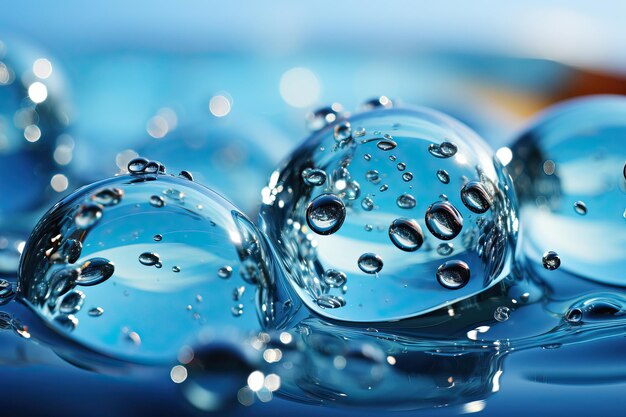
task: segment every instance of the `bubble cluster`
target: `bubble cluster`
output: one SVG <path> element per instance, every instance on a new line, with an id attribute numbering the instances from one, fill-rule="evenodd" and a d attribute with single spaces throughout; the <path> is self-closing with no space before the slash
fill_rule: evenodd
<path id="1" fill-rule="evenodd" d="M 498 282 L 510 271 L 518 226 L 516 207 L 509 178 L 492 152 L 477 135 L 456 121 L 429 109 L 405 109 L 366 105 L 369 110 L 349 117 L 344 115 L 326 126 L 321 126 L 272 175 L 265 192 L 273 198 L 264 200 L 261 212 L 261 224 L 287 268 L 289 282 L 306 305 L 323 316 L 348 321 L 386 321 L 423 313 L 449 302 L 476 294 Z M 319 185 L 311 186 L 306 179 L 313 173 L 327 179 Z M 336 277 L 348 277 L 348 285 L 330 285 Z M 327 271 L 335 271 L 332 279 L 328 282 Z"/>

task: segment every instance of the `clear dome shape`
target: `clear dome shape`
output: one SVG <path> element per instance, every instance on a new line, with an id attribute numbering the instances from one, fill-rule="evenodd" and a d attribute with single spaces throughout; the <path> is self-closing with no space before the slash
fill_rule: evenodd
<path id="1" fill-rule="evenodd" d="M 261 224 L 288 272 L 289 282 L 309 309 L 326 318 L 354 322 L 393 321 L 422 314 L 479 293 L 501 281 L 510 272 L 516 248 L 518 226 L 516 202 L 510 178 L 492 152 L 480 137 L 461 123 L 438 112 L 424 108 L 376 109 L 343 119 L 312 135 L 275 171 L 263 193 L 264 204 L 261 210 Z M 312 232 L 307 225 L 306 210 L 311 201 L 327 192 L 341 198 L 346 207 L 345 221 L 336 232 L 325 236 Z M 423 235 L 423 244 L 413 252 L 402 250 L 390 238 L 390 225 L 398 218 L 415 220 Z M 437 269 L 447 261 L 462 261 L 470 268 L 471 276 L 466 285 L 454 290 L 444 288 L 437 280 Z M 491 206 L 483 213 L 475 213 L 462 202 L 461 190 L 468 181 L 478 181 L 488 193 Z M 310 186 L 303 181 L 302 172 L 307 169 L 320 169 L 326 172 L 328 180 L 321 186 Z M 332 288 L 324 284 L 323 274 L 331 268 L 347 275 L 346 287 Z M 359 259 L 366 254 L 372 254 L 383 262 L 379 272 L 365 273 L 359 266 Z M 346 123 L 351 126 L 352 136 L 347 140 L 336 141 L 336 125 Z M 443 168 L 450 176 L 449 184 L 443 184 L 436 175 Z M 429 206 L 434 206 L 430 218 L 430 229 L 426 219 Z M 378 172 L 375 182 L 370 181 L 372 169 Z M 374 204 L 361 205 L 363 198 L 370 198 Z M 453 250 L 437 250 L 442 243 Z M 413 237 L 420 238 L 417 229 Z"/>
<path id="2" fill-rule="evenodd" d="M 520 204 L 520 214 L 524 228 L 524 252 L 528 258 L 540 264 L 544 251 L 557 251 L 561 262 L 559 268 L 572 274 L 606 284 L 626 286 L 626 235 L 624 231 L 626 214 L 626 96 L 594 96 L 565 102 L 547 110 L 528 125 L 512 146 L 513 158 L 508 167 L 513 177 Z"/>
<path id="3" fill-rule="evenodd" d="M 20 266 L 18 298 L 61 334 L 85 347 L 110 356 L 135 361 L 171 361 L 183 345 L 194 344 L 199 333 L 209 331 L 214 337 L 233 329 L 240 332 L 259 330 L 262 325 L 272 325 L 275 312 L 271 296 L 275 266 L 264 240 L 255 227 L 237 208 L 216 193 L 192 181 L 170 175 L 140 174 L 118 176 L 82 188 L 57 204 L 43 217 L 28 240 Z M 152 205 L 151 196 L 162 196 L 164 205 Z M 227 276 L 220 276 L 219 269 L 229 266 L 233 272 Z"/>

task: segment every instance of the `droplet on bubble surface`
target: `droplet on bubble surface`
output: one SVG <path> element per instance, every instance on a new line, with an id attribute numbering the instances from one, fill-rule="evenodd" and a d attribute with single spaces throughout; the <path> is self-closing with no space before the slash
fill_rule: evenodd
<path id="1" fill-rule="evenodd" d="M 347 277 L 345 273 L 332 269 L 330 269 L 324 272 L 324 282 L 329 286 L 335 288 L 339 288 L 345 285 L 347 281 Z"/>
<path id="2" fill-rule="evenodd" d="M 373 210 L 374 206 L 374 202 L 372 198 L 368 196 L 362 199 L 361 206 L 365 211 L 369 211 Z"/>
<path id="3" fill-rule="evenodd" d="M 587 208 L 584 202 L 580 201 L 578 201 L 574 203 L 574 209 L 578 215 L 586 215 L 587 213 Z"/>
<path id="4" fill-rule="evenodd" d="M 231 277 L 232 273 L 232 267 L 230 266 L 224 266 L 218 269 L 218 276 L 223 279 L 227 279 Z"/>
<path id="5" fill-rule="evenodd" d="M 338 124 L 337 124 L 334 129 L 334 135 L 335 141 L 339 142 L 343 142 L 346 141 L 351 138 L 352 130 L 351 131 L 351 126 L 349 122 L 342 122 Z"/>
<path id="6" fill-rule="evenodd" d="M 564 318 L 567 322 L 574 323 L 579 323 L 582 319 L 583 315 L 582 311 L 578 308 L 573 308 L 571 309 L 570 309 L 565 313 Z"/>
<path id="7" fill-rule="evenodd" d="M 413 178 L 413 174 L 410 172 L 406 172 L 402 174 L 402 177 L 403 181 L 408 182 L 412 180 Z"/>
<path id="8" fill-rule="evenodd" d="M 376 274 L 382 270 L 383 266 L 383 261 L 381 257 L 373 253 L 365 253 L 359 257 L 358 262 L 358 266 L 364 273 L 369 274 Z"/>
<path id="9" fill-rule="evenodd" d="M 343 307 L 345 304 L 343 297 L 324 294 L 319 296 L 316 300 L 317 305 L 322 308 L 326 308 L 331 309 Z"/>
<path id="10" fill-rule="evenodd" d="M 452 299 L 459 300 L 474 296 L 501 281 L 510 270 L 517 239 L 516 205 L 510 180 L 488 146 L 474 133 L 459 123 L 431 110 L 395 108 L 355 114 L 347 119 L 353 128 L 362 126 L 367 133 L 361 140 L 352 141 L 350 146 L 338 147 L 331 128 L 318 131 L 301 144 L 274 174 L 268 185 L 272 198 L 265 199 L 261 211 L 261 225 L 288 268 L 288 282 L 308 308 L 326 318 L 358 322 L 380 322 L 416 316 L 444 305 Z M 325 216 L 328 221 L 342 217 L 342 225 L 332 233 L 320 236 L 308 220 L 311 204 L 321 194 L 303 184 L 301 174 L 303 167 L 316 167 L 329 173 L 324 193 L 333 195 L 344 204 L 345 216 Z M 427 236 L 431 228 L 454 247 L 455 260 L 463 261 L 472 268 L 473 277 L 464 287 L 453 293 L 444 290 L 435 280 L 436 269 L 452 254 L 438 249 L 437 235 Z M 459 191 L 467 181 L 478 181 L 490 184 L 488 189 L 493 199 L 492 209 L 483 214 L 484 220 L 479 226 L 472 212 L 462 206 Z M 457 190 L 446 204 L 459 209 L 449 209 L 442 214 L 434 207 L 427 220 L 424 216 L 428 205 L 417 211 L 417 202 L 433 202 L 433 196 L 450 193 L 453 188 Z M 454 141 L 459 157 L 446 160 L 435 158 L 427 151 L 429 144 Z M 343 290 L 324 284 L 324 272 L 330 269 L 340 271 L 350 277 L 350 285 L 344 295 Z M 322 294 L 346 296 L 346 304 L 340 308 L 321 308 L 316 301 Z M 407 217 L 421 227 L 423 243 L 412 253 L 401 249 L 416 249 L 420 240 L 414 228 L 389 227 L 395 220 Z M 365 254 L 376 254 L 385 265 L 378 273 L 372 268 L 358 260 Z M 351 198 L 356 194 L 345 192 L 355 180 L 362 182 L 358 199 Z M 378 143 L 392 139 L 396 148 L 388 151 L 379 150 Z M 450 179 L 449 185 L 443 184 L 436 175 L 438 169 L 445 169 Z M 376 171 L 382 182 L 373 185 L 371 171 Z M 449 147 L 443 146 L 443 153 L 451 154 Z"/>
<path id="11" fill-rule="evenodd" d="M 182 346 L 196 343 L 201 330 L 209 326 L 217 331 L 234 326 L 243 331 L 258 330 L 261 322 L 270 326 L 277 311 L 271 293 L 277 269 L 264 237 L 248 219 L 225 199 L 195 182 L 176 176 L 162 174 L 145 181 L 137 181 L 137 176 L 122 175 L 84 187 L 55 205 L 42 219 L 26 245 L 20 269 L 18 297 L 43 320 L 49 322 L 77 346 L 125 360 L 170 363 Z M 79 228 L 72 215 L 100 190 L 119 188 L 125 196 L 115 205 L 102 205 L 102 220 L 85 229 Z M 74 265 L 68 264 L 65 258 L 53 260 L 46 256 L 49 246 L 62 247 L 66 239 L 78 239 L 82 244 L 82 251 Z M 156 210 L 146 203 L 151 195 L 163 195 L 163 190 L 175 190 L 185 196 L 184 200 L 169 199 L 167 210 Z M 235 319 L 232 314 L 232 290 L 242 285 L 251 296 L 239 300 L 245 310 L 255 311 L 258 304 L 258 314 L 245 314 Z M 226 264 L 254 279 L 254 283 L 245 281 L 235 273 L 228 282 L 218 278 L 215 273 Z M 183 308 L 194 300 L 200 295 L 205 302 L 193 304 L 193 315 Z M 166 237 L 159 241 L 153 240 L 157 234 Z M 78 355 L 75 359 L 81 363 L 83 356 Z"/>
<path id="12" fill-rule="evenodd" d="M 429 145 L 428 150 L 430 154 L 438 158 L 448 158 L 454 156 L 457 152 L 458 148 L 454 143 L 448 142 L 442 142 L 440 145 L 434 144 Z"/>
<path id="13" fill-rule="evenodd" d="M 149 266 L 153 266 L 157 265 L 160 261 L 160 257 L 157 253 L 151 252 L 145 252 L 139 255 L 139 262 L 143 265 Z"/>
<path id="14" fill-rule="evenodd" d="M 333 123 L 340 118 L 343 117 L 343 107 L 339 103 L 335 103 L 330 106 L 321 108 L 307 114 L 306 118 L 306 122 L 308 129 L 314 132 L 320 130 L 329 125 Z"/>
<path id="15" fill-rule="evenodd" d="M 507 167 L 513 179 L 520 204 L 520 219 L 525 235 L 523 248 L 526 257 L 540 264 L 543 251 L 547 248 L 555 248 L 563 260 L 562 270 L 580 277 L 611 285 L 626 286 L 626 236 L 615 231 L 623 229 L 624 193 L 626 189 L 623 174 L 626 151 L 623 138 L 626 133 L 626 97 L 615 95 L 585 97 L 566 101 L 549 108 L 523 130 L 511 148 L 513 158 Z M 583 202 L 588 210 L 576 206 L 575 202 Z"/>
<path id="16" fill-rule="evenodd" d="M 314 186 L 319 186 L 323 185 L 326 181 L 327 177 L 326 173 L 322 170 L 318 169 L 307 169 L 302 172 L 302 176 L 304 181 L 307 185 Z"/>
<path id="17" fill-rule="evenodd" d="M 463 288 L 470 280 L 470 270 L 467 264 L 462 261 L 454 260 L 443 263 L 437 270 L 436 276 L 439 283 L 446 289 L 457 290 Z"/>
<path id="18" fill-rule="evenodd" d="M 380 181 L 380 175 L 378 171 L 376 170 L 371 170 L 367 172 L 365 176 L 367 180 L 368 181 L 374 184 L 378 184 Z"/>
<path id="19" fill-rule="evenodd" d="M 93 258 L 88 260 L 82 265 L 80 274 L 76 281 L 77 285 L 87 286 L 96 285 L 105 281 L 111 277 L 115 270 L 114 264 L 106 258 Z"/>
<path id="20" fill-rule="evenodd" d="M 102 216 L 102 207 L 98 205 L 94 204 L 88 204 L 80 206 L 74 218 L 76 225 L 81 229 L 86 229 L 92 227 L 95 223 L 99 221 Z"/>
<path id="21" fill-rule="evenodd" d="M 442 243 L 437 246 L 437 253 L 442 256 L 448 256 L 452 254 L 454 250 L 454 248 L 453 244 L 446 242 Z"/>
<path id="22" fill-rule="evenodd" d="M 426 225 L 430 232 L 436 237 L 443 240 L 449 240 L 453 239 L 459 234 L 463 227 L 463 217 L 455 207 L 450 202 L 437 202 L 429 206 L 426 212 L 425 219 Z"/>
<path id="23" fill-rule="evenodd" d="M 555 270 L 559 268 L 561 264 L 561 261 L 559 256 L 556 252 L 552 251 L 549 251 L 544 253 L 542 260 L 543 265 L 545 269 L 550 270 Z"/>
<path id="24" fill-rule="evenodd" d="M 330 194 L 322 194 L 310 202 L 306 210 L 306 220 L 308 225 L 315 233 L 323 235 L 329 235 L 334 233 L 341 228 L 346 216 L 346 210 L 343 202 L 337 196 Z"/>
<path id="25" fill-rule="evenodd" d="M 184 178 L 190 181 L 194 181 L 194 177 L 193 176 L 189 171 L 184 170 L 180 172 L 179 175 L 182 178 Z"/>
<path id="26" fill-rule="evenodd" d="M 400 218 L 393 221 L 389 228 L 389 236 L 394 245 L 398 248 L 404 251 L 409 252 L 415 251 L 421 247 L 424 240 L 421 228 L 414 219 Z"/>
<path id="27" fill-rule="evenodd" d="M 164 206 L 165 205 L 165 201 L 164 198 L 158 195 L 152 195 L 151 197 L 150 195 L 149 201 L 152 206 L 159 208 Z"/>
<path id="28" fill-rule="evenodd" d="M 448 173 L 446 172 L 448 171 L 442 170 L 441 169 L 437 171 L 437 177 L 443 184 L 447 184 L 450 182 L 450 178 Z"/>
<path id="29" fill-rule="evenodd" d="M 510 310 L 508 307 L 504 306 L 500 306 L 495 309 L 494 313 L 494 317 L 497 321 L 502 322 L 506 321 L 509 319 L 510 315 Z"/>
<path id="30" fill-rule="evenodd" d="M 394 140 L 388 139 L 382 139 L 377 142 L 377 148 L 383 151 L 388 151 L 392 150 L 396 148 L 397 144 Z"/>
<path id="31" fill-rule="evenodd" d="M 109 206 L 114 205 L 119 203 L 123 197 L 123 191 L 117 188 L 108 188 L 100 191 L 95 194 L 92 198 L 94 202 L 103 206 Z"/>
<path id="32" fill-rule="evenodd" d="M 146 167 L 150 161 L 145 158 L 140 157 L 130 160 L 127 167 L 128 172 L 132 174 L 136 174 L 143 173 Z"/>
<path id="33" fill-rule="evenodd" d="M 388 109 L 393 107 L 393 101 L 386 96 L 381 96 L 374 98 L 370 99 L 365 102 L 360 106 L 362 110 L 366 111 L 375 110 L 383 108 L 387 108 Z"/>
<path id="34" fill-rule="evenodd" d="M 492 206 L 492 199 L 485 187 L 479 181 L 471 181 L 465 184 L 461 190 L 461 199 L 466 207 L 473 212 L 480 214 L 485 213 Z"/>
<path id="35" fill-rule="evenodd" d="M 417 203 L 415 198 L 410 194 L 406 193 L 401 195 L 396 199 L 396 203 L 399 208 L 404 209 L 413 209 L 416 205 Z"/>

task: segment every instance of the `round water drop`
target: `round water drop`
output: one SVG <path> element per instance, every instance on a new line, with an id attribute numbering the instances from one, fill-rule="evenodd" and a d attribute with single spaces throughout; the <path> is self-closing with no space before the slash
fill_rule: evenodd
<path id="1" fill-rule="evenodd" d="M 583 317 L 583 313 L 580 308 L 571 308 L 564 314 L 564 318 L 567 322 L 572 323 L 580 323 Z"/>
<path id="2" fill-rule="evenodd" d="M 626 152 L 624 138 L 626 134 L 626 97 L 619 95 L 603 95 L 573 99 L 554 106 L 544 112 L 521 132 L 511 149 L 513 157 L 507 168 L 513 178 L 520 205 L 520 222 L 525 233 L 523 249 L 527 258 L 540 262 L 541 254 L 545 248 L 557 248 L 561 258 L 568 261 L 561 266 L 565 271 L 580 277 L 611 285 L 626 286 L 626 238 L 623 229 L 624 194 L 626 187 L 623 171 Z M 588 210 L 579 207 L 574 202 L 583 202 Z"/>
<path id="3" fill-rule="evenodd" d="M 371 170 L 367 172 L 365 176 L 367 180 L 368 181 L 374 184 L 378 184 L 381 181 L 379 172 L 376 170 Z"/>
<path id="4" fill-rule="evenodd" d="M 84 286 L 88 286 L 100 284 L 110 278 L 113 274 L 115 270 L 114 264 L 106 258 L 91 258 L 82 265 L 79 277 L 76 280 L 76 284 Z"/>
<path id="5" fill-rule="evenodd" d="M 330 309 L 339 308 L 345 306 L 345 301 L 342 297 L 338 296 L 324 294 L 317 298 L 316 301 L 317 305 L 322 308 L 326 308 Z"/>
<path id="6" fill-rule="evenodd" d="M 231 277 L 232 273 L 233 270 L 231 266 L 224 266 L 218 269 L 218 276 L 223 279 L 227 279 Z"/>
<path id="7" fill-rule="evenodd" d="M 302 172 L 302 177 L 305 183 L 310 186 L 321 186 L 326 182 L 327 178 L 325 171 L 318 169 L 307 169 Z"/>
<path id="8" fill-rule="evenodd" d="M 154 161 L 149 161 L 145 166 L 143 170 L 143 172 L 149 174 L 158 173 L 159 171 L 160 165 L 158 162 Z"/>
<path id="9" fill-rule="evenodd" d="M 446 243 L 442 243 L 437 246 L 437 253 L 442 256 L 448 256 L 452 254 L 454 250 L 454 247 L 452 243 L 444 242 Z"/>
<path id="10" fill-rule="evenodd" d="M 413 178 L 413 174 L 410 172 L 406 172 L 402 174 L 402 177 L 403 181 L 408 182 L 412 180 Z"/>
<path id="11" fill-rule="evenodd" d="M 159 208 L 165 206 L 165 202 L 164 198 L 158 195 L 152 195 L 149 200 L 150 204 L 155 207 Z"/>
<path id="12" fill-rule="evenodd" d="M 77 227 L 81 229 L 87 229 L 91 227 L 101 219 L 102 215 L 102 207 L 98 205 L 94 204 L 88 204 L 80 206 L 74 218 Z"/>
<path id="13" fill-rule="evenodd" d="M 379 97 L 373 98 L 361 104 L 360 108 L 364 111 L 368 111 L 380 109 L 389 109 L 393 107 L 393 103 L 392 100 L 385 96 L 381 96 Z"/>
<path id="14" fill-rule="evenodd" d="M 85 298 L 84 293 L 80 291 L 75 290 L 66 294 L 63 298 L 59 307 L 59 312 L 66 314 L 74 314 L 78 312 L 81 308 L 84 302 Z"/>
<path id="15" fill-rule="evenodd" d="M 163 238 L 164 237 L 160 234 L 157 234 L 153 236 L 153 240 L 158 242 L 162 240 Z"/>
<path id="16" fill-rule="evenodd" d="M 394 140 L 388 139 L 384 139 L 379 141 L 378 140 L 377 145 L 378 149 L 385 151 L 389 151 L 395 149 L 397 145 L 397 144 Z"/>
<path id="17" fill-rule="evenodd" d="M 463 227 L 463 218 L 457 209 L 450 202 L 436 202 L 429 206 L 426 212 L 425 219 L 426 226 L 433 235 L 438 238 L 444 240 L 449 240 L 453 239 L 459 234 Z"/>
<path id="18" fill-rule="evenodd" d="M 139 262 L 144 265 L 149 266 L 154 266 L 160 263 L 160 258 L 158 254 L 153 252 L 145 252 L 139 255 Z"/>
<path id="19" fill-rule="evenodd" d="M 181 268 L 178 266 L 173 266 L 172 269 L 173 272 L 177 273 L 181 271 Z"/>
<path id="20" fill-rule="evenodd" d="M 334 103 L 330 106 L 321 108 L 307 114 L 306 118 L 306 122 L 308 129 L 314 132 L 320 130 L 329 125 L 333 123 L 337 120 L 343 117 L 343 106 L 338 103 Z"/>
<path id="21" fill-rule="evenodd" d="M 372 198 L 368 196 L 364 198 L 361 203 L 361 207 L 366 211 L 370 211 L 373 210 L 374 206 L 374 202 Z"/>
<path id="22" fill-rule="evenodd" d="M 373 253 L 365 253 L 359 257 L 358 262 L 358 266 L 364 273 L 369 274 L 376 274 L 382 270 L 383 266 L 383 261 L 381 257 Z"/>
<path id="23" fill-rule="evenodd" d="M 430 228 L 454 245 L 454 258 L 472 267 L 472 280 L 454 294 L 456 300 L 467 300 L 496 285 L 509 274 L 517 241 L 516 201 L 510 179 L 490 148 L 476 134 L 459 122 L 429 109 L 396 108 L 354 114 L 344 119 L 351 124 L 354 138 L 358 126 L 368 133 L 346 146 L 337 146 L 333 129 L 340 121 L 311 135 L 274 172 L 266 190 L 260 216 L 264 230 L 288 268 L 287 281 L 297 296 L 311 312 L 328 319 L 353 322 L 388 322 L 416 316 L 440 307 L 450 301 L 450 294 L 434 281 L 435 270 L 453 254 L 438 248 L 439 240 L 430 233 Z M 417 203 L 436 201 L 436 196 L 450 192 L 450 185 L 443 184 L 436 175 L 437 169 L 445 169 L 451 180 L 465 178 L 482 182 L 493 198 L 492 208 L 483 214 L 484 220 L 479 226 L 472 211 L 470 220 L 458 194 L 452 195 L 449 204 L 456 204 L 467 221 L 452 206 L 446 211 L 434 206 L 428 216 L 431 226 L 427 232 L 425 217 L 427 204 L 417 214 Z M 323 308 L 317 303 L 321 295 L 340 295 L 343 287 L 335 289 L 324 282 L 324 272 L 331 269 L 341 271 L 350 277 L 349 300 L 342 308 Z M 312 202 L 326 192 L 339 200 L 320 217 L 322 231 L 333 230 L 332 234 L 320 236 L 311 220 Z M 307 167 L 324 169 L 328 176 L 324 191 L 305 186 L 302 179 L 302 170 Z M 458 154 L 448 160 L 434 158 L 427 150 L 430 144 L 444 142 L 450 137 L 458 148 Z M 366 253 L 375 253 L 386 264 L 373 280 L 374 269 L 360 267 L 359 258 Z M 421 226 L 422 238 L 412 223 L 405 226 L 393 221 L 405 217 Z M 394 141 L 395 149 L 386 151 L 378 148 L 387 141 Z M 354 179 L 361 182 L 360 192 L 350 192 Z M 380 182 L 374 185 L 372 171 L 377 171 Z M 341 228 L 332 225 L 337 218 L 341 219 Z M 451 154 L 449 147 L 443 146 L 443 153 Z"/>
<path id="24" fill-rule="evenodd" d="M 351 126 L 349 122 L 342 122 L 338 124 L 337 124 L 334 129 L 334 137 L 335 141 L 339 142 L 343 142 L 346 141 L 351 138 L 352 130 L 351 131 Z"/>
<path id="25" fill-rule="evenodd" d="M 438 170 L 437 173 L 437 177 L 443 184 L 447 184 L 450 182 L 450 178 L 448 173 L 444 170 Z"/>
<path id="26" fill-rule="evenodd" d="M 391 240 L 396 247 L 404 251 L 409 252 L 415 251 L 421 247 L 424 239 L 421 227 L 414 219 L 400 218 L 393 221 L 389 228 L 388 234 Z"/>
<path id="27" fill-rule="evenodd" d="M 428 150 L 432 155 L 438 158 L 448 158 L 455 155 L 457 151 L 457 146 L 450 142 L 444 142 L 439 145 L 435 144 L 429 145 Z"/>
<path id="28" fill-rule="evenodd" d="M 467 208 L 475 213 L 481 214 L 486 212 L 492 206 L 492 199 L 482 183 L 475 181 L 469 181 L 461 190 L 461 200 Z"/>
<path id="29" fill-rule="evenodd" d="M 89 316 L 94 317 L 98 317 L 102 315 L 104 313 L 104 309 L 100 307 L 93 307 L 95 308 L 91 308 L 88 312 Z"/>
<path id="30" fill-rule="evenodd" d="M 586 215 L 587 213 L 587 208 L 584 202 L 580 201 L 578 201 L 574 203 L 574 209 L 578 215 Z"/>
<path id="31" fill-rule="evenodd" d="M 402 209 L 413 209 L 416 205 L 417 203 L 415 197 L 414 197 L 410 194 L 404 193 L 397 198 L 396 201 L 397 206 Z"/>
<path id="32" fill-rule="evenodd" d="M 306 220 L 311 230 L 320 235 L 329 235 L 338 231 L 341 227 L 345 219 L 346 211 L 344 204 L 341 199 L 332 194 L 322 194 L 310 202 L 306 210 Z"/>
<path id="33" fill-rule="evenodd" d="M 144 170 L 150 161 L 147 159 L 142 157 L 138 157 L 129 161 L 127 168 L 128 172 L 132 174 L 139 174 L 144 172 Z"/>
<path id="34" fill-rule="evenodd" d="M 330 270 L 325 271 L 323 278 L 325 284 L 332 288 L 339 288 L 345 285 L 347 281 L 347 277 L 345 273 L 332 269 L 328 269 Z"/>
<path id="35" fill-rule="evenodd" d="M 194 178 L 191 172 L 184 170 L 179 173 L 179 177 L 184 178 L 190 181 L 194 181 Z"/>
<path id="36" fill-rule="evenodd" d="M 542 260 L 543 265 L 545 269 L 550 270 L 555 270 L 559 268 L 561 264 L 561 261 L 559 256 L 556 252 L 552 251 L 549 251 L 544 253 Z"/>
<path id="37" fill-rule="evenodd" d="M 494 317 L 497 321 L 502 322 L 506 321 L 509 319 L 510 315 L 510 310 L 508 307 L 504 306 L 500 306 L 495 309 L 494 313 Z"/>
<path id="38" fill-rule="evenodd" d="M 470 270 L 467 264 L 462 261 L 454 260 L 443 263 L 437 270 L 436 276 L 439 283 L 445 288 L 453 290 L 457 290 L 467 285 L 470 280 Z"/>
<path id="39" fill-rule="evenodd" d="M 110 206 L 115 205 L 119 203 L 123 197 L 123 191 L 118 188 L 109 188 L 98 191 L 92 198 L 93 202 L 105 206 Z"/>

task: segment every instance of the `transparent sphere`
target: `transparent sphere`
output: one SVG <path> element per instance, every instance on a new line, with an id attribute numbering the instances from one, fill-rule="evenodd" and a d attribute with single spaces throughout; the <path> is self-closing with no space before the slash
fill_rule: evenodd
<path id="1" fill-rule="evenodd" d="M 271 177 L 268 185 L 263 191 L 264 204 L 261 210 L 261 223 L 288 271 L 290 283 L 309 308 L 327 318 L 360 322 L 390 321 L 417 315 L 478 293 L 496 284 L 509 273 L 516 245 L 518 223 L 512 186 L 509 178 L 487 145 L 472 131 L 454 119 L 428 109 L 392 109 L 380 108 L 339 119 L 307 139 Z M 313 172 L 317 181 L 309 181 Z"/>
<path id="2" fill-rule="evenodd" d="M 0 196 L 0 248 L 0 276 L 15 279 L 21 248 L 38 218 L 48 206 L 61 197 L 73 181 L 67 170 L 73 148 L 73 141 L 65 132 L 68 121 L 66 102 L 59 69 L 54 62 L 28 45 L 13 41 L 5 43 L 0 40 Z"/>
<path id="3" fill-rule="evenodd" d="M 172 360 L 182 345 L 192 344 L 200 331 L 209 328 L 216 336 L 230 329 L 241 331 L 254 330 L 272 322 L 274 311 L 270 298 L 271 284 L 275 272 L 264 241 L 253 224 L 234 206 L 216 193 L 188 179 L 152 172 L 152 164 L 145 164 L 145 171 L 101 181 L 82 188 L 56 205 L 43 217 L 28 240 L 20 266 L 18 297 L 61 333 L 89 348 L 109 355 L 136 360 Z"/>
<path id="4" fill-rule="evenodd" d="M 626 219 L 626 96 L 597 96 L 569 101 L 551 108 L 530 124 L 512 146 L 513 158 L 508 167 L 513 177 L 520 204 L 520 210 L 525 238 L 524 249 L 528 258 L 541 263 L 543 252 L 552 251 L 558 253 L 561 269 L 577 275 L 612 285 L 626 285 L 626 234 L 624 230 Z"/>
<path id="5" fill-rule="evenodd" d="M 184 169 L 190 172 L 195 180 L 228 197 L 249 216 L 256 216 L 260 203 L 259 192 L 279 160 L 285 156 L 289 149 L 282 135 L 273 129 L 253 120 L 244 122 L 218 119 L 213 119 L 177 128 L 162 138 L 157 139 L 153 138 L 139 148 L 139 154 L 164 163 L 169 169 L 176 170 Z"/>

